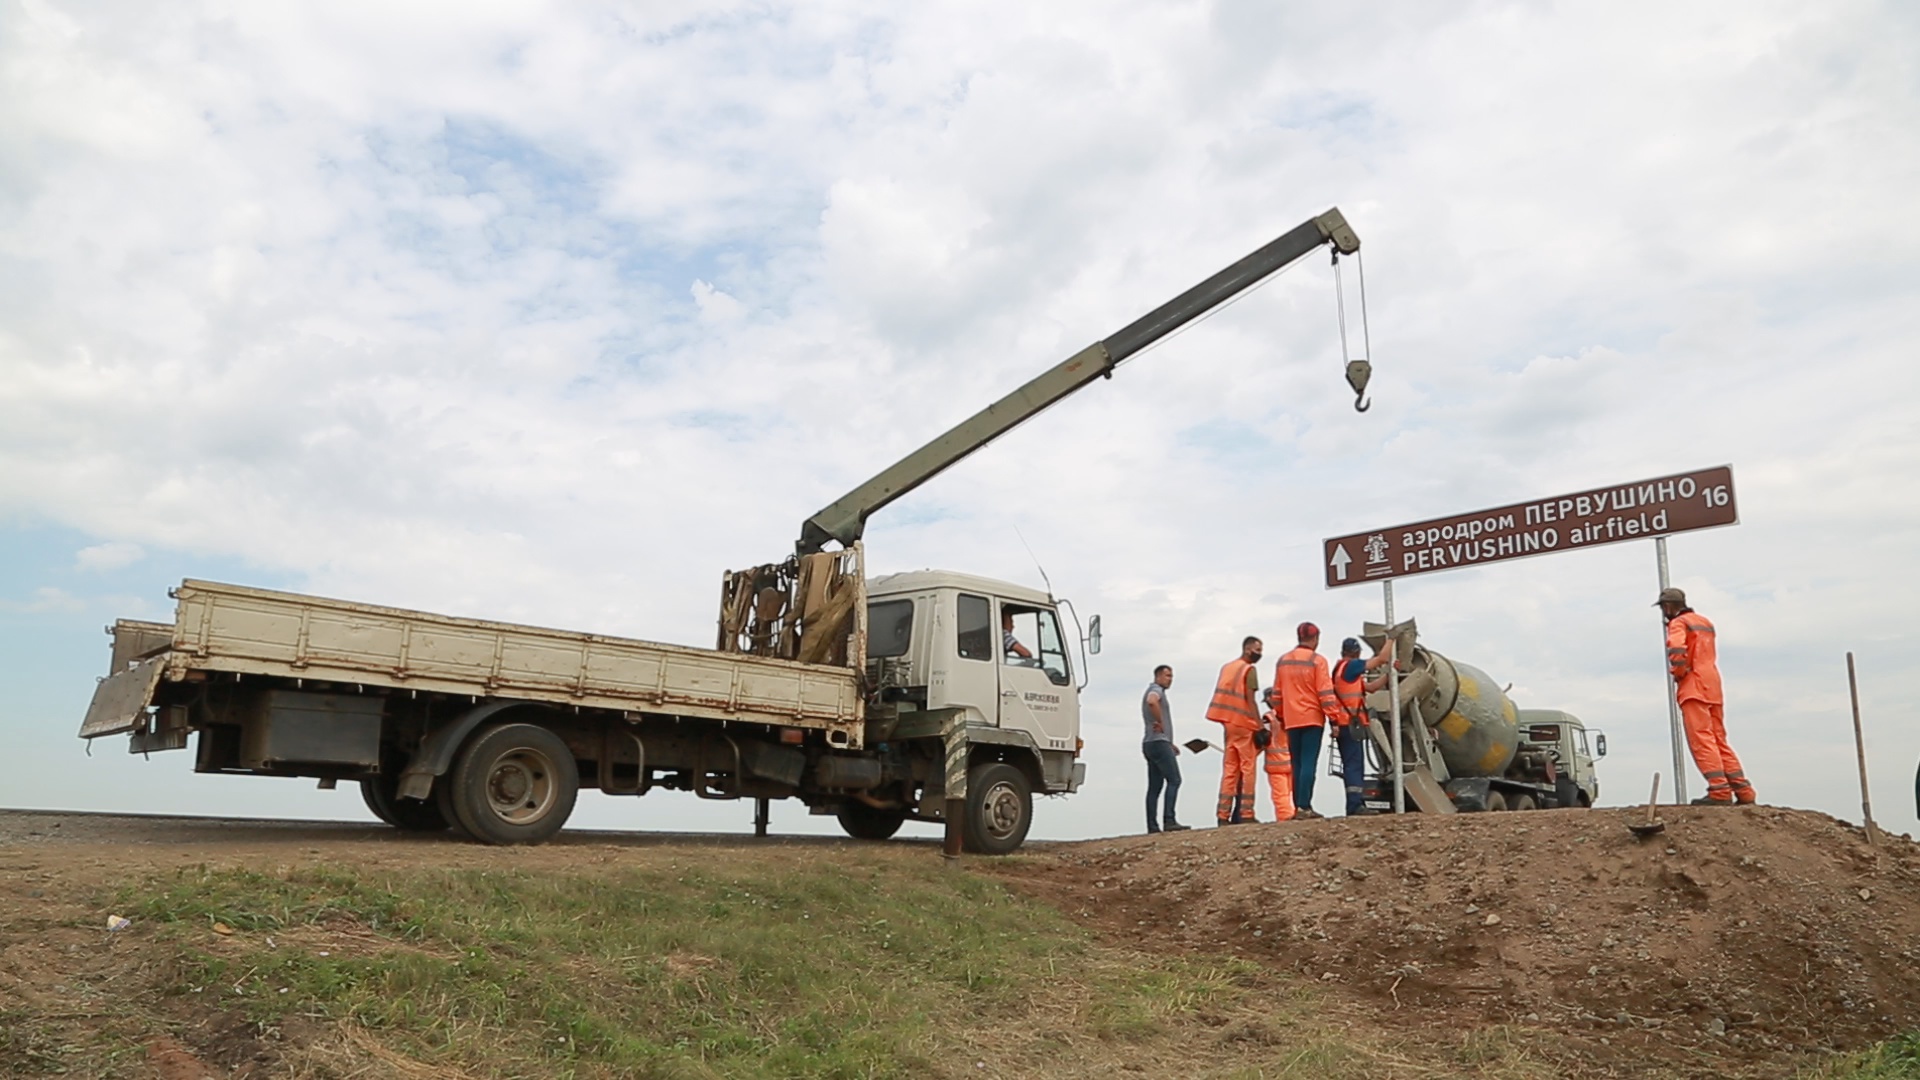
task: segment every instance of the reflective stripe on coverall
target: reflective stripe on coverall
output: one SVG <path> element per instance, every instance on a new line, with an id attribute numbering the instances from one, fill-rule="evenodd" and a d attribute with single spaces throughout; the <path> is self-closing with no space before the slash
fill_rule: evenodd
<path id="1" fill-rule="evenodd" d="M 1264 770 L 1268 780 L 1276 821 L 1286 821 L 1295 818 L 1294 789 L 1292 759 L 1287 740 L 1275 725 L 1273 737 L 1264 752 Z"/>
<path id="2" fill-rule="evenodd" d="M 1722 682 L 1717 667 L 1716 633 L 1711 621 L 1688 608 L 1667 623 L 1667 657 L 1674 679 L 1689 749 L 1708 786 L 1707 797 L 1718 802 L 1754 803 L 1756 795 L 1726 737 Z"/>
<path id="3" fill-rule="evenodd" d="M 1300 645 L 1282 655 L 1276 663 L 1274 682 L 1280 720 L 1287 729 L 1319 726 L 1323 722 L 1340 723 L 1340 706 L 1331 680 L 1327 660 L 1308 646 Z"/>
<path id="4" fill-rule="evenodd" d="M 1253 735 L 1260 723 L 1253 690 L 1249 686 L 1255 666 L 1243 659 L 1235 659 L 1222 667 L 1205 719 L 1223 725 L 1223 767 L 1215 818 L 1220 823 L 1253 819 L 1256 790 L 1256 761 L 1258 753 L 1253 744 Z"/>

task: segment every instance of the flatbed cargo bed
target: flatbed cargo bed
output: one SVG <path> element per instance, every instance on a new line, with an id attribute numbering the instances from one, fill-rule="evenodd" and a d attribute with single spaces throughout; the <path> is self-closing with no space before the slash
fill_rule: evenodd
<path id="1" fill-rule="evenodd" d="M 87 738 L 135 731 L 156 683 L 253 676 L 499 699 L 516 699 L 562 706 L 822 730 L 831 746 L 857 750 L 863 734 L 859 676 L 853 669 L 599 635 L 436 614 L 189 579 L 173 592 L 178 603 L 173 625 L 123 622 L 115 631 L 130 644 L 116 648 L 114 670 L 96 696 L 80 734 Z"/>

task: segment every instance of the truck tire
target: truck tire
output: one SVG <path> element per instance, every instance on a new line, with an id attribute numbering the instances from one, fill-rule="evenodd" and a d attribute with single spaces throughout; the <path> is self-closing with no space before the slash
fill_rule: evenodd
<path id="1" fill-rule="evenodd" d="M 579 789 L 578 766 L 567 744 L 551 731 L 533 724 L 509 723 L 485 727 L 474 733 L 440 783 L 445 786 L 445 799 L 462 829 L 474 839 L 496 845 L 533 844 L 547 840 L 562 828 L 574 807 Z"/>
<path id="2" fill-rule="evenodd" d="M 393 777 L 374 777 L 359 781 L 366 806 L 385 823 L 403 831 L 418 832 L 435 832 L 448 830 L 449 823 L 434 800 L 401 799 L 397 794 L 398 780 Z"/>
<path id="3" fill-rule="evenodd" d="M 1505 811 L 1509 808 L 1505 794 L 1498 791 L 1490 791 L 1485 798 L 1484 807 L 1487 812 Z"/>
<path id="4" fill-rule="evenodd" d="M 905 820 L 906 810 L 899 808 L 886 809 L 873 807 L 859 802 L 845 803 L 838 815 L 839 823 L 848 836 L 859 840 L 879 841 L 888 839 L 895 835 Z"/>
<path id="5" fill-rule="evenodd" d="M 990 762 L 976 765 L 969 771 L 964 826 L 964 846 L 967 851 L 979 854 L 1007 854 L 1019 849 L 1031 825 L 1032 800 L 1030 786 L 1024 772 L 1006 763 Z"/>
<path id="6" fill-rule="evenodd" d="M 1512 795 L 1509 801 L 1508 809 L 1515 811 L 1529 811 L 1537 808 L 1537 804 L 1533 795 L 1526 793 Z"/>

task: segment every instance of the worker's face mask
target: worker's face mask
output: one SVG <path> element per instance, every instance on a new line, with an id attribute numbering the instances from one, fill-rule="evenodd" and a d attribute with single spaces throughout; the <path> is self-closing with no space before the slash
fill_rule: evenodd
<path id="1" fill-rule="evenodd" d="M 1262 659 L 1263 653 L 1260 651 L 1255 651 L 1250 654 L 1250 662 L 1257 663 Z"/>

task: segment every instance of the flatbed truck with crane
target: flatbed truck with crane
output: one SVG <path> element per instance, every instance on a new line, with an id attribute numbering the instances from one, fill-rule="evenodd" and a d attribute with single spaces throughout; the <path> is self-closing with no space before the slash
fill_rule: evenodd
<path id="1" fill-rule="evenodd" d="M 1100 652 L 1098 615 L 1082 630 L 1070 604 L 1047 592 L 951 571 L 919 571 L 866 579 L 862 535 L 868 517 L 1018 425 L 1112 372 L 1121 363 L 1317 249 L 1353 254 L 1360 242 L 1337 209 L 1315 216 L 1118 331 L 1068 358 L 903 458 L 806 520 L 792 557 L 724 575 L 715 648 L 705 649 L 437 614 L 189 579 L 170 592 L 177 605 L 172 623 L 121 620 L 113 626 L 110 672 L 97 686 L 79 734 L 86 739 L 125 734 L 134 754 L 194 747 L 195 772 L 316 778 L 324 788 L 356 782 L 371 812 L 399 830 L 455 832 L 489 844 L 540 843 L 563 827 L 582 787 L 631 796 L 672 788 L 710 799 L 756 799 L 756 832 L 765 834 L 770 800 L 795 798 L 857 838 L 886 839 L 908 820 L 944 822 L 950 852 L 1011 853 L 1028 836 L 1034 794 L 1069 795 L 1084 782 L 1079 715 L 1087 652 Z M 1346 368 L 1358 404 L 1370 371 L 1362 359 Z M 1002 648 L 1008 619 L 1026 655 Z"/>

